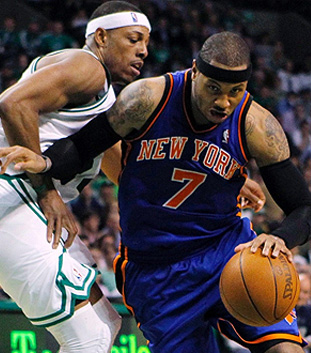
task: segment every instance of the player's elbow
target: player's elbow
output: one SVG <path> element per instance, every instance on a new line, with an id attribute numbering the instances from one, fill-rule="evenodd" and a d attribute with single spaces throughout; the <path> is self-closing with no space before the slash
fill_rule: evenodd
<path id="1" fill-rule="evenodd" d="M 14 111 L 19 108 L 18 107 L 19 102 L 13 97 L 9 96 L 0 97 L 0 116 L 2 120 L 9 120 L 11 116 L 14 116 Z"/>

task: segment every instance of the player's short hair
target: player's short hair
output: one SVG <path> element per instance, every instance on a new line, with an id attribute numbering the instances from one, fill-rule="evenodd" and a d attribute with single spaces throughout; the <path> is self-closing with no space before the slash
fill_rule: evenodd
<path id="1" fill-rule="evenodd" d="M 213 60 L 219 63 L 227 66 L 232 67 L 240 66 L 245 64 L 249 66 L 251 62 L 250 55 L 250 50 L 246 42 L 238 34 L 231 32 L 226 31 L 217 33 L 209 37 L 204 43 L 201 49 L 200 54 L 201 58 L 207 63 L 209 63 Z"/>
<path id="2" fill-rule="evenodd" d="M 128 11 L 129 11 L 141 13 L 143 12 L 136 6 L 128 2 L 124 1 L 109 1 L 104 3 L 95 9 L 95 10 L 92 14 L 89 20 L 90 21 L 93 19 L 103 16 L 119 12 Z"/>

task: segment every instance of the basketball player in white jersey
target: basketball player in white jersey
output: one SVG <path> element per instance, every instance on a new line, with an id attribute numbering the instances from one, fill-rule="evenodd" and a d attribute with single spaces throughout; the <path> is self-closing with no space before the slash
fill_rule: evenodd
<path id="1" fill-rule="evenodd" d="M 73 217 L 64 204 L 76 197 L 87 181 L 99 173 L 101 161 L 101 156 L 85 167 L 74 179 L 62 183 L 53 181 L 43 175 L 19 174 L 11 167 L 0 178 L 0 283 L 3 288 L 22 309 L 25 314 L 33 324 L 46 327 L 61 345 L 61 352 L 81 352 L 85 353 L 108 352 L 121 325 L 120 318 L 105 297 L 93 287 L 90 301 L 90 292 L 97 273 L 92 266 L 94 262 L 87 249 L 75 236 L 77 231 Z M 54 52 L 34 60 L 18 82 L 0 96 L 0 147 L 18 144 L 40 153 L 46 149 L 55 141 L 74 133 L 96 116 L 110 108 L 116 99 L 110 82 L 127 84 L 139 75 L 146 55 L 151 27 L 146 16 L 134 5 L 121 1 L 111 1 L 103 4 L 94 11 L 87 26 L 85 46 L 81 49 L 70 49 Z M 109 156 L 115 156 L 112 149 L 104 158 L 109 166 Z M 73 249 L 67 250 L 75 237 Z M 67 239 L 65 244 L 60 239 Z"/>

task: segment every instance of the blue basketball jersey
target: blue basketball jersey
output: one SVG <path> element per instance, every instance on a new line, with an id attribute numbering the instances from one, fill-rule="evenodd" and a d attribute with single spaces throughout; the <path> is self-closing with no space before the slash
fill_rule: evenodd
<path id="1" fill-rule="evenodd" d="M 234 319 L 226 310 L 221 300 L 219 290 L 219 279 L 224 266 L 234 254 L 234 248 L 239 244 L 248 242 L 256 236 L 248 218 L 241 218 L 240 206 L 238 200 L 240 189 L 245 180 L 244 167 L 247 161 L 247 156 L 244 132 L 245 119 L 252 100 L 248 91 L 232 114 L 222 124 L 209 128 L 196 126 L 191 111 L 191 70 L 165 75 L 166 87 L 161 101 L 142 129 L 127 139 L 124 157 L 124 167 L 120 180 L 119 201 L 122 232 L 122 244 L 114 262 L 117 284 L 126 306 L 134 315 L 145 337 L 149 342 L 149 348 L 152 353 L 172 352 L 181 353 L 218 352 L 212 327 L 237 342 L 253 351 L 263 352 L 276 343 L 284 341 L 294 342 L 303 346 L 304 342 L 299 332 L 294 312 L 281 322 L 267 327 L 248 326 Z"/>
<path id="2" fill-rule="evenodd" d="M 239 227 L 242 222 L 238 195 L 245 180 L 244 167 L 247 161 L 244 131 L 245 118 L 252 100 L 250 95 L 247 91 L 242 100 L 233 113 L 222 124 L 208 128 L 196 125 L 191 110 L 191 70 L 165 74 L 166 86 L 161 102 L 142 129 L 126 140 L 126 150 L 124 154 L 124 167 L 120 180 L 119 204 L 121 217 L 122 243 L 127 249 L 129 259 L 152 262 L 161 259 L 175 260 L 195 253 L 234 229 Z"/>

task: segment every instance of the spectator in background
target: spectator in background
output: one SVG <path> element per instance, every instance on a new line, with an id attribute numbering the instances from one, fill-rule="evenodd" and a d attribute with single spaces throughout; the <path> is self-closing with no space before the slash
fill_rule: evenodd
<path id="1" fill-rule="evenodd" d="M 293 80 L 294 76 L 294 63 L 291 59 L 287 59 L 285 63 L 277 72 L 277 74 L 281 81 L 281 87 L 284 92 L 292 92 L 294 89 L 294 84 Z"/>
<path id="2" fill-rule="evenodd" d="M 5 60 L 9 58 L 13 59 L 17 55 L 20 50 L 21 46 L 20 40 L 19 33 L 16 29 L 16 21 L 14 17 L 10 16 L 9 16 L 4 19 L 3 27 L 0 31 L 0 53 L 3 59 Z"/>
<path id="3" fill-rule="evenodd" d="M 301 103 L 305 107 L 306 113 L 309 115 L 307 116 L 311 116 L 311 85 L 307 88 L 303 89 L 299 92 L 299 96 Z"/>
<path id="4" fill-rule="evenodd" d="M 281 124 L 285 131 L 286 132 L 290 134 L 296 127 L 295 118 L 295 108 L 298 103 L 299 99 L 298 95 L 295 92 L 291 91 L 286 93 L 285 97 L 279 101 L 276 108 L 277 110 L 278 116 L 279 114 Z"/>
<path id="5" fill-rule="evenodd" d="M 274 43 L 273 50 L 273 51 L 271 59 L 271 69 L 274 70 L 279 70 L 280 68 L 285 66 L 287 60 L 284 52 L 284 48 L 283 43 L 279 40 L 278 40 Z"/>
<path id="6" fill-rule="evenodd" d="M 113 236 L 107 235 L 101 238 L 102 242 L 102 247 L 100 246 L 100 242 L 90 245 L 90 250 L 96 262 L 99 272 L 99 274 L 96 280 L 99 286 L 106 297 L 110 298 L 114 298 L 121 297 L 121 295 L 118 291 L 116 285 L 115 276 L 113 268 L 113 262 L 115 255 L 116 257 L 117 250 L 113 242 Z"/>
<path id="7" fill-rule="evenodd" d="M 295 263 L 296 271 L 297 269 L 298 273 L 303 272 L 307 272 L 309 268 L 309 266 L 308 261 L 306 257 L 302 255 L 301 250 L 303 248 L 298 246 L 293 249 L 292 248 L 293 260 L 294 265 Z"/>
<path id="8" fill-rule="evenodd" d="M 29 23 L 28 27 L 20 32 L 20 40 L 21 46 L 24 52 L 28 55 L 31 60 L 33 59 L 40 54 L 41 40 L 42 40 L 41 33 L 41 27 L 39 23 L 34 20 Z"/>
<path id="9" fill-rule="evenodd" d="M 98 244 L 94 244 L 89 246 L 91 252 L 93 257 L 95 260 L 98 268 L 100 272 L 106 268 L 107 267 L 106 262 L 104 257 L 103 252 L 97 245 Z M 98 276 L 98 280 L 100 283 L 100 280 Z"/>
<path id="10" fill-rule="evenodd" d="M 71 202 L 70 205 L 71 209 L 73 213 L 81 223 L 85 216 L 85 215 L 90 213 L 91 212 L 98 213 L 96 214 L 100 215 L 105 212 L 105 210 L 96 197 L 92 188 L 92 184 L 87 184 L 76 199 Z"/>
<path id="11" fill-rule="evenodd" d="M 98 213 L 93 211 L 89 211 L 83 215 L 81 222 L 81 234 L 85 236 L 87 236 L 90 245 L 97 244 L 98 240 L 103 236 L 103 231 L 100 227 L 100 217 Z"/>
<path id="12" fill-rule="evenodd" d="M 100 179 L 99 182 L 99 187 L 98 194 L 96 197 L 99 204 L 101 208 L 100 214 L 101 220 L 101 227 L 105 227 L 110 209 L 112 204 L 116 202 L 117 202 L 117 189 L 115 185 L 109 180 L 106 178 L 104 179 Z"/>
<path id="13" fill-rule="evenodd" d="M 273 54 L 274 49 L 273 44 L 273 42 L 269 33 L 269 32 L 265 31 L 259 35 L 257 40 L 257 44 L 255 48 L 254 53 L 257 57 L 261 57 L 263 60 L 266 68 L 270 68 L 271 66 L 271 61 Z"/>
<path id="14" fill-rule="evenodd" d="M 14 72 L 14 77 L 17 81 L 20 78 L 23 72 L 27 67 L 29 64 L 29 56 L 25 53 L 20 53 L 17 58 L 17 61 L 16 66 Z"/>
<path id="15" fill-rule="evenodd" d="M 304 151 L 305 151 L 311 148 L 311 126 L 309 120 L 302 117 L 302 121 L 297 120 L 297 124 L 299 124 L 297 128 L 292 134 L 292 138 L 294 143 L 297 147 L 299 150 L 301 155 Z M 299 106 L 302 107 L 304 111 L 303 106 Z"/>
<path id="16" fill-rule="evenodd" d="M 88 22 L 88 17 L 86 13 L 85 9 L 82 8 L 78 10 L 78 11 L 74 16 L 71 22 L 71 32 L 72 36 L 76 39 L 79 44 L 79 46 L 82 46 L 84 42 L 85 38 L 84 37 L 86 26 Z"/>
<path id="17" fill-rule="evenodd" d="M 102 251 L 98 248 L 96 244 L 93 244 L 89 246 L 90 251 L 93 257 L 96 262 L 97 266 L 97 268 L 99 272 L 96 278 L 96 282 L 100 288 L 103 293 L 105 294 L 106 288 L 103 286 L 101 276 L 102 271 L 104 271 L 106 267 L 106 264 L 104 256 Z"/>
<path id="18" fill-rule="evenodd" d="M 1 69 L 0 74 L 0 88 L 3 90 L 7 89 L 9 87 L 17 81 L 15 77 L 14 68 L 13 62 L 8 61 L 6 62 L 5 62 Z"/>
<path id="19" fill-rule="evenodd" d="M 119 244 L 121 236 L 120 231 L 121 231 L 120 226 L 120 217 L 118 209 L 118 205 L 117 201 L 116 201 L 111 204 L 111 206 L 107 216 L 106 223 L 105 227 L 103 229 L 103 233 L 113 235 L 113 236 L 115 240 L 115 247 Z"/>
<path id="20" fill-rule="evenodd" d="M 60 21 L 54 21 L 53 23 L 52 21 L 51 32 L 49 33 L 44 35 L 42 39 L 40 49 L 43 54 L 67 48 L 78 48 L 79 46 L 77 42 L 70 36 L 64 32 L 64 26 L 62 22 Z"/>

